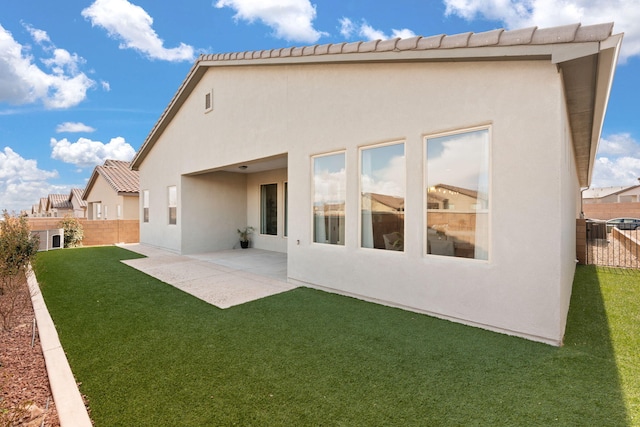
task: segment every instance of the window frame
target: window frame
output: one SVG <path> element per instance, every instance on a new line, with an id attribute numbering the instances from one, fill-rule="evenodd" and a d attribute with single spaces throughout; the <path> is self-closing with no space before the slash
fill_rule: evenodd
<path id="1" fill-rule="evenodd" d="M 358 172 L 357 181 L 358 215 L 357 221 L 358 225 L 358 235 L 357 248 L 364 250 L 374 250 L 380 253 L 384 253 L 407 254 L 407 249 L 403 246 L 403 250 L 391 250 L 373 247 L 369 248 L 362 245 L 363 230 L 362 213 L 362 171 L 363 167 L 362 162 L 362 153 L 366 150 L 373 149 L 403 144 L 404 164 L 404 201 L 405 205 L 403 221 L 403 226 L 402 235 L 405 236 L 407 224 L 406 218 L 407 188 L 408 179 L 407 154 L 407 139 L 396 139 L 394 140 L 358 146 Z"/>
<path id="2" fill-rule="evenodd" d="M 142 215 L 143 223 L 149 223 L 149 211 L 150 213 L 149 204 L 149 200 L 150 202 L 149 195 L 150 193 L 148 189 L 146 189 L 142 191 L 143 195 L 142 206 Z"/>
<path id="3" fill-rule="evenodd" d="M 177 225 L 177 220 L 178 216 L 177 212 L 178 208 L 178 202 L 177 185 L 171 185 L 167 187 L 167 205 L 168 209 L 167 212 L 168 216 L 167 221 L 168 225 Z M 171 194 L 172 188 L 175 193 L 175 198 L 173 206 L 172 204 L 172 199 Z M 171 210 L 173 209 L 175 210 L 175 214 L 172 220 Z"/>
<path id="4" fill-rule="evenodd" d="M 492 181 L 493 177 L 492 170 L 492 150 L 493 146 L 492 123 L 472 126 L 434 133 L 423 134 L 422 139 L 422 165 L 423 171 L 422 190 L 423 204 L 421 221 L 423 229 L 422 236 L 423 240 L 422 257 L 432 259 L 436 258 L 445 262 L 478 262 L 487 264 L 491 263 L 493 246 L 492 237 L 493 188 Z M 487 214 L 487 259 L 483 259 L 441 255 L 428 253 L 428 190 L 428 152 L 427 148 L 429 139 L 465 134 L 485 130 L 488 132 L 487 165 L 487 194 L 488 200 L 486 212 Z"/>
<path id="5" fill-rule="evenodd" d="M 347 149 L 342 149 L 313 155 L 310 156 L 311 164 L 310 163 L 311 173 L 311 222 L 310 226 L 311 234 L 310 243 L 315 244 L 324 245 L 332 247 L 345 247 L 348 234 L 346 224 L 346 215 L 348 203 L 348 193 L 347 186 L 348 177 L 347 154 Z M 345 192 L 344 209 L 345 213 L 344 226 L 344 239 L 341 243 L 315 242 L 315 218 L 314 214 L 315 194 L 315 160 L 319 158 L 332 156 L 340 154 L 344 155 L 344 168 L 345 172 L 344 185 Z"/>
<path id="6" fill-rule="evenodd" d="M 279 236 L 278 218 L 279 212 L 278 213 L 279 197 L 279 182 L 267 182 L 259 185 L 259 218 L 260 222 L 259 233 L 262 236 L 271 236 L 275 237 Z M 276 229 L 274 234 L 263 232 L 263 230 L 267 228 L 266 221 L 263 223 L 264 219 L 263 210 L 263 187 L 271 186 L 276 185 L 275 196 L 276 210 L 275 214 L 276 222 Z"/>

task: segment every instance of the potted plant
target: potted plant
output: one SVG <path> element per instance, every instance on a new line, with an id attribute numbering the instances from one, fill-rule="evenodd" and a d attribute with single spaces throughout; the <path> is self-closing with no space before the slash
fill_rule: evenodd
<path id="1" fill-rule="evenodd" d="M 249 244 L 249 235 L 253 233 L 254 229 L 254 227 L 248 226 L 242 229 L 238 229 L 237 231 L 239 235 L 240 240 L 241 248 L 245 249 L 248 248 Z"/>

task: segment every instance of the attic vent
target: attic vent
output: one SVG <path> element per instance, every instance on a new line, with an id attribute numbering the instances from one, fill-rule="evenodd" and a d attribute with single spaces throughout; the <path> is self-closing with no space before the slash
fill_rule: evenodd
<path id="1" fill-rule="evenodd" d="M 209 111 L 213 110 L 213 91 L 212 91 L 205 94 L 205 112 L 209 112 Z"/>

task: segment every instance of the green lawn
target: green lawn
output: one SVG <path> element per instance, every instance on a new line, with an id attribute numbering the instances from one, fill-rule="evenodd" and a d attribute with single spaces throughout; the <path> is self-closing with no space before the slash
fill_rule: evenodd
<path id="1" fill-rule="evenodd" d="M 371 426 L 381 425 L 458 426 L 591 425 L 604 426 L 640 425 L 640 273 L 578 267 L 564 348 L 557 348 L 332 294 L 301 288 L 223 311 L 118 262 L 138 255 L 113 246 L 45 252 L 38 255 L 36 270 L 43 293 L 82 393 L 87 396 L 95 426 L 145 426 L 290 425 Z"/>

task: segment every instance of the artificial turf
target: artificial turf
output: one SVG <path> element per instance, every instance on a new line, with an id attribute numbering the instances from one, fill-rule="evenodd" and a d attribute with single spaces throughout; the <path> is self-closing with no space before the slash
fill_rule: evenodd
<path id="1" fill-rule="evenodd" d="M 119 262 L 139 256 L 118 247 L 97 247 L 40 253 L 34 268 L 48 307 L 82 393 L 87 396 L 95 426 L 215 426 L 219 425 L 296 426 L 314 425 L 353 426 L 401 425 L 405 426 L 640 425 L 640 365 L 637 354 L 640 343 L 640 273 L 578 266 L 564 347 L 558 348 L 436 319 L 427 316 L 310 289 L 302 288 L 224 310 L 210 305 Z"/>

